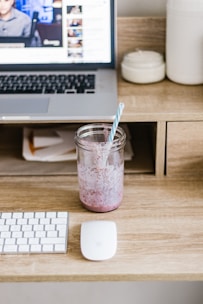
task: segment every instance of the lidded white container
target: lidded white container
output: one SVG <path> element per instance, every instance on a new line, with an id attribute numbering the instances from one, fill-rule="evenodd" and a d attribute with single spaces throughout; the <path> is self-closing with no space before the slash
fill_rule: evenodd
<path id="1" fill-rule="evenodd" d="M 156 82 L 163 80 L 165 77 L 165 65 L 164 61 L 163 56 L 162 54 L 154 51 L 146 50 L 137 50 L 137 51 L 129 53 L 125 55 L 121 64 L 122 77 L 128 81 L 141 84 L 144 84 Z"/>
<path id="2" fill-rule="evenodd" d="M 166 21 L 166 73 L 169 79 L 175 82 L 188 85 L 203 84 L 203 0 L 167 0 Z"/>

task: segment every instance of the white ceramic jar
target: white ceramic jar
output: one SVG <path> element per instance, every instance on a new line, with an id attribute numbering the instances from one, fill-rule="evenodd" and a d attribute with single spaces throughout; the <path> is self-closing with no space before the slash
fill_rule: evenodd
<path id="1" fill-rule="evenodd" d="M 157 52 L 148 50 L 137 50 L 137 51 L 129 53 L 125 55 L 121 64 L 122 77 L 128 81 L 135 83 L 142 84 L 144 84 L 156 82 L 163 80 L 165 77 L 165 63 L 163 57 L 163 55 Z"/>
<path id="2" fill-rule="evenodd" d="M 188 85 L 203 84 L 203 0 L 167 0 L 166 27 L 166 73 L 168 78 L 173 81 L 179 83 Z"/>

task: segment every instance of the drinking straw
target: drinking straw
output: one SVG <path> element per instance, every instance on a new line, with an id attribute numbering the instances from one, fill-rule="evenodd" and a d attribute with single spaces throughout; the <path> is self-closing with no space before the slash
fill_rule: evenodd
<path id="1" fill-rule="evenodd" d="M 114 137 L 119 123 L 122 113 L 123 109 L 124 109 L 124 105 L 123 103 L 119 103 L 116 114 L 111 130 L 110 134 L 109 134 L 108 139 L 107 141 L 109 142 L 113 142 Z"/>
<path id="2" fill-rule="evenodd" d="M 99 162 L 98 166 L 103 168 L 104 167 L 106 166 L 107 160 L 112 146 L 115 134 L 119 123 L 120 119 L 124 106 L 124 104 L 123 103 L 119 103 L 116 113 L 115 117 L 111 130 L 109 134 L 106 142 L 106 146 L 105 153 L 104 153 L 102 158 L 100 158 L 100 162 Z"/>

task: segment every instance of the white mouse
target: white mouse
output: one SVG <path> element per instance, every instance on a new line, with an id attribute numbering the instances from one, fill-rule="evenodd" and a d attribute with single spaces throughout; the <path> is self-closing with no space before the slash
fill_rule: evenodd
<path id="1" fill-rule="evenodd" d="M 117 230 L 116 223 L 112 221 L 100 220 L 96 220 L 90 221 L 83 222 L 81 226 L 80 243 L 81 250 L 82 254 L 86 259 L 94 261 L 99 261 L 106 260 L 111 258 L 115 255 L 117 248 Z"/>

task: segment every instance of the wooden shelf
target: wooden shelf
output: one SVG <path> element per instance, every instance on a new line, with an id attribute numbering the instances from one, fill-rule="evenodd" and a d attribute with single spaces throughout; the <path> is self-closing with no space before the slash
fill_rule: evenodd
<path id="1" fill-rule="evenodd" d="M 1 136 L 0 155 L 0 175 L 3 176 L 11 175 L 9 176 L 36 175 L 68 175 L 77 174 L 76 161 L 50 162 L 46 162 L 26 161 L 22 156 L 22 146 L 23 126 L 5 125 L 0 127 Z M 132 135 L 134 139 L 132 141 L 135 152 L 135 155 L 132 160 L 125 163 L 126 173 L 137 173 L 142 174 L 149 173 L 154 174 L 154 155 L 150 141 L 150 128 L 152 128 L 152 124 L 140 123 L 138 124 L 130 124 L 130 129 L 133 134 Z"/>
<path id="2" fill-rule="evenodd" d="M 0 130 L 1 134 L 0 157 L 0 176 L 11 175 L 15 176 L 26 175 L 54 175 L 75 174 L 76 170 L 76 163 L 71 161 L 72 162 L 55 162 L 51 163 L 26 161 L 22 156 L 22 137 L 23 139 L 22 130 L 23 130 L 21 126 L 10 126 L 1 126 Z"/>
<path id="3" fill-rule="evenodd" d="M 152 145 L 153 140 L 152 135 L 154 127 L 155 124 L 149 123 L 131 123 L 133 124 L 128 124 L 132 138 L 132 144 L 134 152 L 134 156 L 132 160 L 133 161 L 126 161 L 125 164 L 125 173 L 128 174 L 155 174 L 155 158 L 154 160 L 155 153 L 153 149 L 153 143 Z"/>

